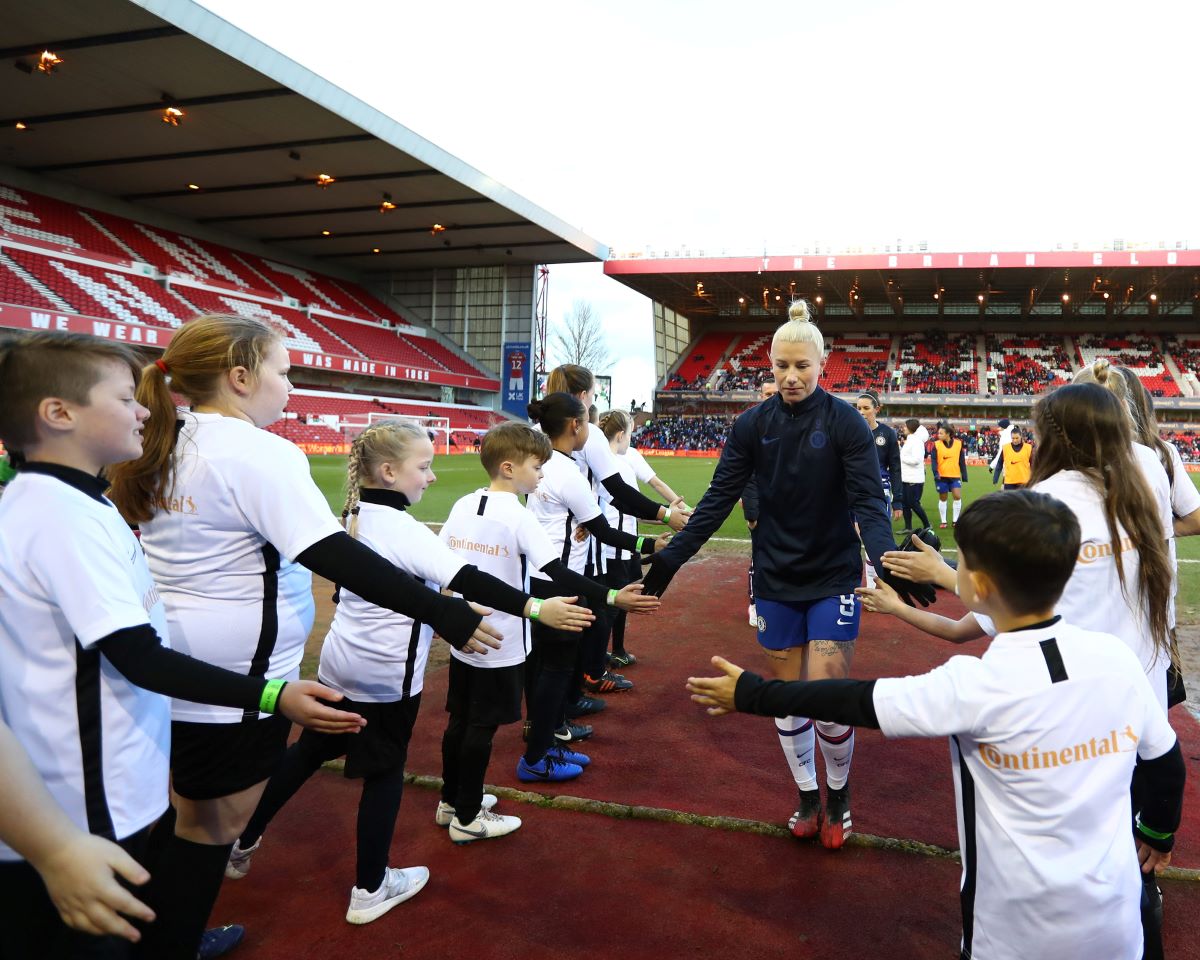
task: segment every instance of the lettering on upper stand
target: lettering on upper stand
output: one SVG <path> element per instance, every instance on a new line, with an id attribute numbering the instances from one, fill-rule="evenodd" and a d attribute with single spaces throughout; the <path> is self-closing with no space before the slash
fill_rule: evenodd
<path id="1" fill-rule="evenodd" d="M 1019 754 L 1003 752 L 991 744 L 983 743 L 978 745 L 979 758 L 985 766 L 992 770 L 1003 771 L 1021 771 L 1054 769 L 1135 751 L 1139 739 L 1128 724 L 1122 731 L 1114 729 L 1103 735 L 1092 737 L 1084 741 L 1060 747 L 1035 745 Z"/>

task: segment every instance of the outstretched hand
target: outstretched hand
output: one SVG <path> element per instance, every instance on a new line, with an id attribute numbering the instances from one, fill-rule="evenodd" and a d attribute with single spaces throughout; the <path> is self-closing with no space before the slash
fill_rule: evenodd
<path id="1" fill-rule="evenodd" d="M 577 606 L 578 596 L 556 597 L 547 599 L 542 602 L 539 615 L 539 621 L 551 628 L 568 632 L 581 632 L 595 621 L 595 615 L 589 608 Z"/>
<path id="2" fill-rule="evenodd" d="M 318 682 L 302 680 L 288 682 L 279 695 L 278 712 L 297 724 L 318 732 L 333 734 L 356 733 L 366 725 L 366 720 L 357 714 L 339 710 L 327 704 L 343 700 L 343 694 Z"/>
<path id="3" fill-rule="evenodd" d="M 686 686 L 693 702 L 706 708 L 706 712 L 712 716 L 720 716 L 736 711 L 735 694 L 737 683 L 744 669 L 718 656 L 714 656 L 711 661 L 714 667 L 722 672 L 722 676 L 705 678 L 689 677 Z"/>
<path id="4" fill-rule="evenodd" d="M 909 550 L 886 551 L 882 556 L 883 566 L 888 572 L 916 583 L 931 583 L 952 590 L 956 587 L 956 572 L 947 564 L 941 554 L 914 534 L 910 540 L 915 549 Z"/>
<path id="5" fill-rule="evenodd" d="M 502 645 L 503 635 L 498 628 L 494 627 L 484 619 L 474 631 L 471 638 L 461 649 L 465 652 L 472 652 L 486 655 L 489 649 L 500 649 Z M 473 611 L 481 615 L 485 618 L 494 612 L 492 609 L 473 603 L 469 604 Z"/>
<path id="6" fill-rule="evenodd" d="M 620 609 L 629 613 L 638 614 L 651 614 L 657 611 L 661 604 L 661 600 L 657 597 L 644 595 L 643 584 L 639 582 L 634 582 L 619 590 L 614 604 Z"/>
<path id="7" fill-rule="evenodd" d="M 895 615 L 905 604 L 894 589 L 883 579 L 876 578 L 874 587 L 857 587 L 854 592 L 861 598 L 863 608 L 869 612 Z"/>

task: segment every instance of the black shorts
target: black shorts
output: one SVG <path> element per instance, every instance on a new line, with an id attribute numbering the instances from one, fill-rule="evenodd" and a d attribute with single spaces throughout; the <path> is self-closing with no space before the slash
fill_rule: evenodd
<path id="1" fill-rule="evenodd" d="M 359 733 L 338 735 L 313 734 L 306 730 L 302 736 L 328 737 L 342 741 L 345 759 L 344 774 L 347 778 L 369 777 L 401 767 L 406 763 L 408 747 L 420 708 L 421 693 L 397 701 L 378 703 L 365 703 L 346 699 L 329 705 L 348 712 L 360 714 L 368 723 Z"/>
<path id="2" fill-rule="evenodd" d="M 465 717 L 468 723 L 483 726 L 500 726 L 521 720 L 521 706 L 525 672 L 524 663 L 494 668 L 473 667 L 454 657 L 450 659 L 446 711 L 455 716 Z"/>
<path id="3" fill-rule="evenodd" d="M 262 719 L 233 723 L 173 722 L 171 750 L 172 785 L 175 792 L 186 799 L 199 801 L 229 796 L 269 779 L 277 768 L 286 748 L 292 722 L 279 714 Z"/>

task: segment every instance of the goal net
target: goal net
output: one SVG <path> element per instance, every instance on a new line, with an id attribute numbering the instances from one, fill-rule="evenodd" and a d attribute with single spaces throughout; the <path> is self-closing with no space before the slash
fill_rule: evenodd
<path id="1" fill-rule="evenodd" d="M 436 454 L 448 455 L 450 451 L 450 440 L 451 430 L 449 417 L 425 417 L 377 412 L 371 412 L 364 414 L 344 414 L 339 423 L 339 428 L 348 441 L 352 441 L 368 427 L 381 422 L 412 422 L 424 428 L 431 438 Z"/>

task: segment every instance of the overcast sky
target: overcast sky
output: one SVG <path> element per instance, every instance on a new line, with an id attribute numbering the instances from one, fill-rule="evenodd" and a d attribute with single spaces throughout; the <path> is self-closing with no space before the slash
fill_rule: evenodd
<path id="1" fill-rule="evenodd" d="M 206 7 L 617 251 L 688 248 L 703 252 L 790 253 L 815 240 L 840 246 L 926 240 L 933 249 L 1046 249 L 1061 241 L 1100 245 L 1115 239 L 1200 243 L 1200 197 L 1190 165 L 1197 147 L 1195 50 L 1200 7 L 1196 2 L 1126 2 L 909 0 L 780 0 L 639 0 L 411 4 L 380 0 L 203 0 Z M 576 297 L 591 301 L 611 340 L 616 400 L 648 399 L 654 386 L 651 304 L 589 265 L 555 267 L 551 276 L 550 321 L 559 322 Z"/>

